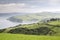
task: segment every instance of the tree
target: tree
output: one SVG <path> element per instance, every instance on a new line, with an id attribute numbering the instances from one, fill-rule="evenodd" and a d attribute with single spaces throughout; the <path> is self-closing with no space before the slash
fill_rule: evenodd
<path id="1" fill-rule="evenodd" d="M 39 34 L 42 35 L 46 35 L 52 30 L 50 28 L 46 27 L 41 27 L 37 29 Z"/>

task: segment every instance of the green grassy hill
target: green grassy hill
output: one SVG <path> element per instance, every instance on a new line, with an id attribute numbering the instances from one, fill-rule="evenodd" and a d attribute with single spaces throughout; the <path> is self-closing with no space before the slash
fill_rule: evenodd
<path id="1" fill-rule="evenodd" d="M 32 14 L 20 15 L 14 16 L 7 19 L 11 21 L 17 20 L 15 21 L 19 20 L 18 21 L 20 20 L 21 21 L 27 21 L 25 22 L 30 21 L 40 21 L 45 18 L 49 18 L 56 17 L 60 17 L 59 14 L 54 15 L 56 14 L 48 12 L 47 12 L 44 12 L 40 13 L 36 13 Z"/>
<path id="2" fill-rule="evenodd" d="M 60 24 L 59 26 L 60 22 L 60 19 L 59 21 L 55 20 L 56 21 L 50 21 L 46 23 L 42 22 L 31 24 L 25 24 L 21 25 L 21 24 L 14 27 L 12 27 L 0 30 L 1 33 L 8 33 L 19 34 L 23 34 L 36 35 L 51 35 L 56 36 L 60 36 Z"/>
<path id="3" fill-rule="evenodd" d="M 26 21 L 26 22 L 29 21 L 32 22 L 33 20 L 34 22 L 39 21 L 38 23 L 32 23 L 32 24 L 21 24 L 13 27 L 10 27 L 10 28 L 2 29 L 0 30 L 1 33 L 13 33 L 13 34 L 30 34 L 30 35 L 60 35 L 60 18 L 59 18 L 60 17 L 59 14 L 50 13 L 50 12 L 42 12 L 42 13 L 36 13 L 36 14 L 26 14 L 26 15 L 19 15 L 19 16 L 15 16 L 8 18 L 8 20 L 12 20 L 12 21 L 18 21 L 18 22 L 21 22 L 21 21 Z M 56 16 L 58 19 L 55 19 Z M 48 19 L 48 18 L 51 18 L 51 19 Z M 42 20 L 43 18 L 44 20 Z M 43 14 L 43 13 L 45 13 Z M 19 19 L 17 20 L 17 19 Z M 58 16 L 57 16 L 58 15 Z M 45 18 L 45 19 L 44 18 Z M 35 21 L 34 21 L 35 20 Z M 41 21 L 40 21 L 41 20 Z"/>
<path id="4" fill-rule="evenodd" d="M 60 40 L 60 19 L 56 20 L 58 19 L 51 18 L 53 19 L 37 22 L 39 23 L 27 24 L 21 24 L 13 27 L 2 29 L 0 29 L 0 40 Z M 14 16 L 14 17 L 19 19 L 26 20 L 24 21 L 30 20 L 34 18 L 36 18 L 40 20 L 41 20 L 40 16 L 41 18 L 41 15 L 37 16 L 38 15 L 32 15 L 34 16 L 30 15 L 26 16 L 28 15 L 25 16 L 20 16 L 22 17 L 18 16 Z M 46 21 L 46 22 L 45 23 L 45 21 Z"/>

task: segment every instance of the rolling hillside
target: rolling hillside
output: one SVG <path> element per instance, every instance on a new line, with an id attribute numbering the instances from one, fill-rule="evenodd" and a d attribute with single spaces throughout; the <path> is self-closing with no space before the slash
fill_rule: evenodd
<path id="1" fill-rule="evenodd" d="M 56 13 L 46 12 L 42 12 L 40 13 L 35 13 L 31 14 L 19 15 L 13 16 L 7 19 L 8 20 L 12 21 L 13 22 L 19 22 L 17 23 L 28 22 L 26 23 L 31 22 L 35 22 L 42 21 L 44 18 L 44 20 L 52 18 L 60 18 L 59 14 L 60 15 L 59 13 Z"/>
<path id="2" fill-rule="evenodd" d="M 59 23 L 60 25 L 60 20 L 54 19 L 55 20 L 51 19 L 49 22 L 47 19 L 47 23 L 43 22 L 36 23 L 30 24 L 22 24 L 24 25 L 21 24 L 14 27 L 7 28 L 5 29 L 1 29 L 0 32 L 3 33 L 8 33 L 19 34 L 23 34 L 36 35 L 47 35 L 60 36 L 60 27 Z"/>
<path id="3" fill-rule="evenodd" d="M 7 20 L 9 20 L 13 22 L 20 22 L 18 23 L 26 22 L 27 24 L 20 24 L 13 27 L 6 28 L 4 29 L 0 29 L 0 33 L 6 33 L 19 34 L 23 34 L 36 35 L 51 35 L 55 36 L 53 35 L 60 36 L 60 18 L 59 14 L 47 12 L 43 12 L 41 13 L 29 14 L 23 15 L 19 15 L 8 18 Z M 29 21 L 29 23 L 32 22 L 34 23 L 28 24 Z M 42 14 L 43 13 L 45 14 Z"/>

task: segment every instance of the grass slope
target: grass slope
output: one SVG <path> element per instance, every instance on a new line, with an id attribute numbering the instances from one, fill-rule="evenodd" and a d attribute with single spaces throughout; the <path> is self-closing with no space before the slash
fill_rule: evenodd
<path id="1" fill-rule="evenodd" d="M 14 30 L 18 28 L 22 28 L 26 28 L 30 30 L 30 29 L 34 29 L 34 30 L 41 27 L 47 27 L 54 31 L 55 32 L 57 33 L 53 35 L 57 35 L 60 36 L 60 24 L 59 26 L 60 22 L 60 21 L 51 21 L 47 23 L 38 23 L 30 24 L 18 25 L 14 27 L 8 28 L 7 28 L 2 32 L 6 33 L 10 31 L 10 30 Z M 21 29 L 17 29 L 19 30 Z M 23 30 L 22 29 L 22 31 L 23 31 Z M 19 32 L 20 32 L 21 31 L 19 31 Z"/>
<path id="2" fill-rule="evenodd" d="M 60 26 L 60 20 L 58 21 L 59 20 L 55 21 L 52 21 L 47 24 L 53 25 L 57 25 Z"/>
<path id="3" fill-rule="evenodd" d="M 17 34 L 10 34 L 4 33 L 0 33 L 0 40 L 60 40 L 60 36 L 45 36 L 33 35 L 29 35 Z"/>
<path id="4" fill-rule="evenodd" d="M 47 23 L 52 26 L 53 26 L 53 30 L 57 32 L 56 36 L 57 35 L 60 35 L 60 20 L 58 21 L 52 21 Z"/>

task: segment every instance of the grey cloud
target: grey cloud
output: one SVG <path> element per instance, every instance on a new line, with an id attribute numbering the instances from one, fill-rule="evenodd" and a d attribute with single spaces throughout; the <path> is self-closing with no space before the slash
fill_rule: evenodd
<path id="1" fill-rule="evenodd" d="M 59 5 L 60 5 L 60 0 L 0 0 L 0 12 L 15 12 L 16 11 L 16 12 L 25 12 L 26 9 L 26 13 L 28 11 L 29 12 L 30 11 L 31 12 L 32 11 L 33 12 L 34 11 L 35 12 L 35 11 L 41 11 L 41 10 L 51 10 L 51 7 L 53 9 L 52 11 L 55 10 L 55 8 L 56 8 L 58 11 L 60 8 L 59 8 L 60 6 Z M 25 4 L 26 6 L 21 7 L 20 5 L 17 5 L 22 3 Z M 13 6 L 9 6 L 10 4 L 12 5 L 12 4 L 15 4 Z M 5 7 L 4 5 L 6 5 Z M 56 7 L 54 8 L 54 7 Z M 3 6 L 2 5 L 3 5 Z M 49 8 L 50 8 L 50 9 Z M 54 9 L 53 8 L 54 8 Z"/>
<path id="2" fill-rule="evenodd" d="M 1 5 L 2 4 L 7 3 L 37 3 L 46 2 L 48 0 L 0 0 Z"/>

